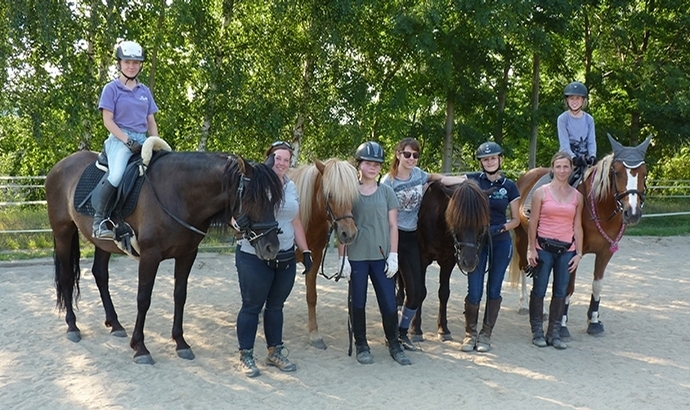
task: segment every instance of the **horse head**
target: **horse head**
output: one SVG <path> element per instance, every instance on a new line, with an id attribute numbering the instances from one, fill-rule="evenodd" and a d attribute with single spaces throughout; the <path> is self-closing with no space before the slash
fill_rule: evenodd
<path id="1" fill-rule="evenodd" d="M 357 229 L 352 212 L 353 205 L 359 196 L 359 184 L 357 171 L 350 163 L 333 158 L 323 162 L 314 158 L 314 163 L 319 172 L 322 176 L 321 180 L 324 199 L 325 199 L 326 211 L 329 222 L 335 232 L 338 239 L 339 243 L 346 245 L 353 242 L 357 233 Z"/>
<path id="2" fill-rule="evenodd" d="M 270 260 L 275 258 L 280 249 L 278 224 L 275 218 L 275 214 L 283 199 L 282 182 L 274 171 L 265 164 L 252 164 L 241 157 L 229 160 L 226 166 L 226 181 L 236 181 L 234 191 L 229 188 L 230 199 L 234 197 L 232 215 L 235 219 L 244 238 L 251 243 L 260 259 Z"/>
<path id="3" fill-rule="evenodd" d="M 479 260 L 479 253 L 490 222 L 488 197 L 474 180 L 467 180 L 456 186 L 451 196 L 445 214 L 446 223 L 454 240 L 456 262 L 461 272 L 471 272 L 477 267 Z"/>
<path id="4" fill-rule="evenodd" d="M 640 221 L 645 196 L 647 171 L 645 161 L 646 151 L 651 141 L 651 136 L 636 147 L 624 147 L 607 133 L 608 138 L 611 143 L 613 150 L 613 155 L 610 167 L 610 173 L 614 190 L 614 196 L 618 211 L 622 212 L 623 224 L 632 226 L 636 224 Z"/>

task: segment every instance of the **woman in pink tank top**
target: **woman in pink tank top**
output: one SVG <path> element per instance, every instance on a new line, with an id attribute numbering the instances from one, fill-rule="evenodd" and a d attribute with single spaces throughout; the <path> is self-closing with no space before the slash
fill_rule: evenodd
<path id="1" fill-rule="evenodd" d="M 583 231 L 581 223 L 581 213 L 583 206 L 583 195 L 567 183 L 573 168 L 572 158 L 567 153 L 560 151 L 552 157 L 550 174 L 554 177 L 551 182 L 538 188 L 533 195 L 528 234 L 529 243 L 527 256 L 529 265 L 536 267 L 533 279 L 533 287 L 530 295 L 529 310 L 533 344 L 542 347 L 551 345 L 558 349 L 563 349 L 567 347 L 560 337 L 561 322 L 571 272 L 575 271 L 582 257 L 583 245 Z M 543 303 L 551 272 L 554 272 L 552 296 L 549 313 L 549 322 L 545 338 L 543 330 Z"/>

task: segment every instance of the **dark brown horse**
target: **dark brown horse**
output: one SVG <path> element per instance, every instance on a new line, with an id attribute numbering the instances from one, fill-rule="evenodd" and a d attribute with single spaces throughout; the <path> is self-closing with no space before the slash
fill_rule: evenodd
<path id="1" fill-rule="evenodd" d="M 425 276 L 427 268 L 435 259 L 440 267 L 439 291 L 439 310 L 437 322 L 438 337 L 442 340 L 451 340 L 451 334 L 447 325 L 447 306 L 450 294 L 450 277 L 455 265 L 463 272 L 470 272 L 475 269 L 479 261 L 480 248 L 489 227 L 490 215 L 488 196 L 474 180 L 467 180 L 459 184 L 447 188 L 439 182 L 432 183 L 425 192 L 420 208 L 417 232 L 421 255 L 422 270 Z M 423 340 L 421 326 L 421 315 L 422 309 L 421 303 L 412 321 L 410 329 L 413 341 L 418 342 Z"/>
<path id="2" fill-rule="evenodd" d="M 175 258 L 174 315 L 172 333 L 178 356 L 193 360 L 194 355 L 183 337 L 183 311 L 187 293 L 188 276 L 198 251 L 198 246 L 211 223 L 227 225 L 231 217 L 246 216 L 250 223 L 243 234 L 250 236 L 259 258 L 273 259 L 279 249 L 274 211 L 282 199 L 282 185 L 276 174 L 264 164 L 252 165 L 241 158 L 218 154 L 189 152 L 163 154 L 148 168 L 147 177 L 150 183 L 143 184 L 135 210 L 124 219 L 134 229 L 139 256 L 137 308 L 138 312 L 130 343 L 131 348 L 135 350 L 134 359 L 137 363 L 152 364 L 153 360 L 144 343 L 144 325 L 159 264 L 162 260 Z M 97 153 L 82 151 L 71 155 L 57 163 L 47 175 L 45 186 L 49 219 L 54 236 L 55 281 L 58 307 L 66 310 L 67 333 L 69 339 L 76 342 L 81 339 L 73 307 L 79 296 L 80 258 L 79 231 L 96 246 L 92 270 L 105 310 L 105 325 L 112 328 L 112 335 L 125 337 L 126 333 L 119 321 L 109 293 L 108 284 L 108 263 L 112 253 L 123 253 L 112 240 L 96 240 L 91 237 L 92 218 L 78 213 L 75 207 L 75 189 L 84 170 L 97 159 Z"/>
<path id="3" fill-rule="evenodd" d="M 599 305 L 605 269 L 616 250 L 626 227 L 637 224 L 641 218 L 646 186 L 647 169 L 644 159 L 651 137 L 636 147 L 625 147 L 609 136 L 614 152 L 606 156 L 593 167 L 588 170 L 578 188 L 584 198 L 585 205 L 582 211 L 582 220 L 584 235 L 583 254 L 595 253 L 594 277 L 588 315 L 588 334 L 599 335 L 605 330 L 599 318 Z M 526 254 L 528 243 L 527 235 L 528 219 L 522 211 L 523 204 L 533 186 L 548 172 L 548 168 L 534 168 L 523 175 L 516 181 L 520 192 L 521 224 L 515 230 L 515 251 L 510 267 L 510 279 L 515 286 L 521 277 L 523 282 L 521 300 L 528 300 L 523 269 L 527 264 Z M 566 326 L 568 309 L 570 298 L 574 291 L 576 273 L 572 272 L 570 279 L 560 338 L 567 340 L 571 336 Z"/>
<path id="4" fill-rule="evenodd" d="M 312 269 L 306 273 L 305 283 L 307 291 L 308 319 L 308 327 L 311 346 L 323 349 L 327 348 L 318 330 L 316 311 L 317 296 L 316 291 L 316 278 L 323 260 L 330 236 L 330 230 L 334 230 L 338 242 L 346 245 L 352 242 L 357 234 L 357 229 L 351 212 L 355 201 L 359 196 L 359 186 L 357 170 L 350 163 L 333 158 L 322 162 L 315 158 L 314 164 L 306 165 L 290 171 L 289 175 L 296 185 L 301 200 L 300 207 L 300 217 L 305 230 L 308 245 L 312 251 L 313 262 Z"/>

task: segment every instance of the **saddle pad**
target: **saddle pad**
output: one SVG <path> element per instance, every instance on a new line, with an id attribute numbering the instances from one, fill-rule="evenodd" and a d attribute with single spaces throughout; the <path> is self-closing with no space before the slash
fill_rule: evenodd
<path id="1" fill-rule="evenodd" d="M 95 161 L 86 167 L 81 176 L 75 190 L 74 202 L 77 212 L 83 215 L 89 216 L 93 216 L 95 212 L 92 206 L 90 199 L 85 201 L 102 178 L 106 173 L 97 168 Z M 137 178 L 131 190 L 127 195 L 124 202 L 118 201 L 113 212 L 121 217 L 125 217 L 131 214 L 134 210 L 137 204 L 138 198 L 144 178 Z M 85 203 L 81 207 L 78 205 Z"/>
<path id="2" fill-rule="evenodd" d="M 551 182 L 552 178 L 550 177 L 549 173 L 544 174 L 534 185 L 529 192 L 525 200 L 522 205 L 521 210 L 522 213 L 528 220 L 531 212 L 531 208 L 532 198 L 536 189 L 550 182 Z"/>

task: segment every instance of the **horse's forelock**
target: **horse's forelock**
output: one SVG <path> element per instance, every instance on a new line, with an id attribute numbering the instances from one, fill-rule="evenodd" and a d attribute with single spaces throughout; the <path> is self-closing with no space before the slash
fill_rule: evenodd
<path id="1" fill-rule="evenodd" d="M 247 163 L 246 166 L 251 166 L 251 177 L 244 181 L 243 196 L 243 210 L 249 218 L 256 221 L 264 217 L 261 213 L 263 210 L 260 205 L 265 203 L 265 196 L 267 192 L 270 194 L 270 204 L 274 212 L 278 209 L 283 199 L 282 183 L 277 175 L 271 168 L 264 164 L 259 163 L 251 165 Z M 235 157 L 229 157 L 225 170 L 225 189 L 229 190 L 233 189 L 237 189 L 243 164 Z"/>
<path id="2" fill-rule="evenodd" d="M 350 163 L 335 158 L 331 158 L 326 161 L 322 180 L 324 195 L 331 200 L 337 209 L 351 208 L 359 196 L 359 184 L 357 171 Z"/>
<path id="3" fill-rule="evenodd" d="M 487 195 L 481 190 L 476 182 L 469 180 L 459 185 L 456 189 L 451 198 L 446 211 L 446 222 L 451 230 L 457 231 L 472 227 L 477 233 L 489 225 L 489 205 Z"/>

